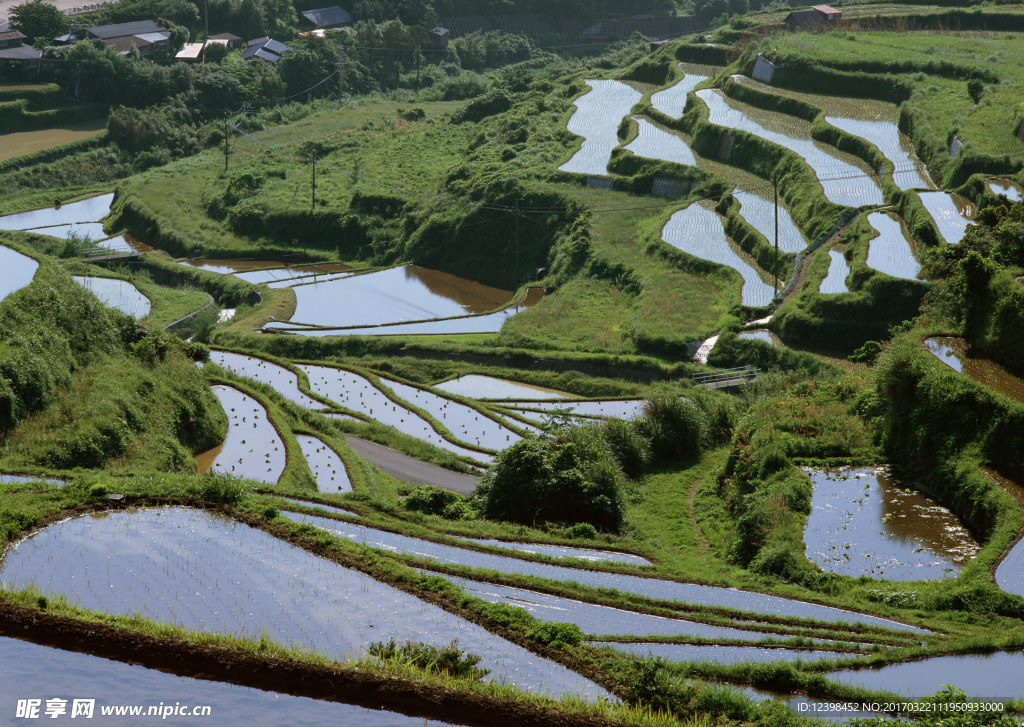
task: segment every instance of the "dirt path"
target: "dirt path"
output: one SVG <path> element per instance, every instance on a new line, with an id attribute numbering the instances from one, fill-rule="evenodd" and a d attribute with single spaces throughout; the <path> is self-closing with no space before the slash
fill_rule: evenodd
<path id="1" fill-rule="evenodd" d="M 470 494 L 479 481 L 479 477 L 453 471 L 434 464 L 421 461 L 392 448 L 351 435 L 345 435 L 349 444 L 356 453 L 372 463 L 384 472 L 406 482 L 418 485 L 425 484 L 433 485 L 447 490 L 466 495 Z"/>
<path id="2" fill-rule="evenodd" d="M 788 300 L 795 296 L 801 291 L 812 260 L 818 250 L 830 248 L 859 218 L 860 214 L 853 216 L 849 221 L 837 230 L 826 240 L 820 245 L 810 252 L 801 260 L 801 264 L 796 276 L 796 281 L 782 300 Z"/>

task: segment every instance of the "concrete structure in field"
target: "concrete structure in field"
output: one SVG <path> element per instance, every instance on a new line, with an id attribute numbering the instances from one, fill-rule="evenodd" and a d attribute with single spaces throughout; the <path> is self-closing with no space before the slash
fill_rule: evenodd
<path id="1" fill-rule="evenodd" d="M 786 27 L 828 27 L 837 25 L 842 20 L 842 11 L 836 9 L 826 5 L 817 5 L 805 10 L 800 10 L 789 13 L 785 19 Z"/>
<path id="2" fill-rule="evenodd" d="M 275 64 L 280 60 L 281 55 L 288 51 L 292 50 L 292 47 L 268 37 L 263 37 L 248 41 L 248 45 L 242 56 L 245 59 L 257 58 L 270 63 Z"/>
<path id="3" fill-rule="evenodd" d="M 326 28 L 335 28 L 352 23 L 352 15 L 338 6 L 330 6 L 323 8 L 305 11 L 299 14 L 299 24 L 302 29 L 307 30 Z"/>

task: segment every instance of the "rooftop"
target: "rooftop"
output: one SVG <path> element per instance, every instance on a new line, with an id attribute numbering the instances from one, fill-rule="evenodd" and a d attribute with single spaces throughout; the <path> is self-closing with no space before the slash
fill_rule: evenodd
<path id="1" fill-rule="evenodd" d="M 315 28 L 330 27 L 346 24 L 352 22 L 352 16 L 345 10 L 337 6 L 332 6 L 323 8 L 305 11 L 300 14 Z"/>
<path id="2" fill-rule="evenodd" d="M 117 24 L 91 27 L 86 31 L 92 36 L 105 40 L 122 37 L 162 32 L 169 32 L 153 20 L 144 20 Z"/>

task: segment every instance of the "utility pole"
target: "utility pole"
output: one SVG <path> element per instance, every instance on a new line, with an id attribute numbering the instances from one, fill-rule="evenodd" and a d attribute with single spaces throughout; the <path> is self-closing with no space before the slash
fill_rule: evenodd
<path id="1" fill-rule="evenodd" d="M 779 250 L 778 240 L 779 230 L 778 190 L 779 176 L 777 170 L 773 175 L 774 201 L 774 238 L 775 258 L 773 267 L 775 296 L 778 297 L 778 272 Z"/>
<path id="2" fill-rule="evenodd" d="M 316 163 L 317 161 L 316 156 L 311 156 L 312 170 L 312 184 L 311 207 L 311 214 L 315 212 L 316 188 Z"/>
<path id="3" fill-rule="evenodd" d="M 515 238 L 514 245 L 515 255 L 514 278 L 513 283 L 516 283 L 518 279 L 518 272 L 519 256 L 518 252 L 519 234 L 519 201 L 517 197 L 515 204 L 515 225 L 514 223 Z"/>
<path id="4" fill-rule="evenodd" d="M 228 124 L 227 114 L 224 118 L 224 131 L 223 129 L 224 140 L 225 174 L 228 172 L 229 158 Z"/>
<path id="5" fill-rule="evenodd" d="M 418 43 L 415 49 L 416 77 L 416 86 L 417 92 L 420 88 L 420 71 L 421 63 L 420 59 L 421 57 L 420 46 Z"/>
<path id="6" fill-rule="evenodd" d="M 338 63 L 339 85 L 339 93 L 338 102 L 340 106 L 343 102 L 344 96 L 344 85 L 343 68 L 344 64 L 343 55 L 343 43 L 339 37 L 338 46 Z"/>
<path id="7" fill-rule="evenodd" d="M 204 0 L 204 16 L 205 30 L 204 37 L 203 58 L 203 62 L 205 65 L 206 46 L 208 42 L 209 32 L 208 12 L 209 12 L 208 4 L 208 0 Z"/>

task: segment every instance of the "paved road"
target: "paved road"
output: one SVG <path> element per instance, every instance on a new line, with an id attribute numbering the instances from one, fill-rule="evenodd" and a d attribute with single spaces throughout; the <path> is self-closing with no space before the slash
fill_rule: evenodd
<path id="1" fill-rule="evenodd" d="M 470 494 L 478 482 L 480 477 L 457 472 L 429 463 L 421 461 L 389 447 L 351 435 L 345 435 L 347 441 L 355 452 L 378 467 L 382 471 L 406 482 L 417 485 L 428 484 L 462 494 Z"/>

